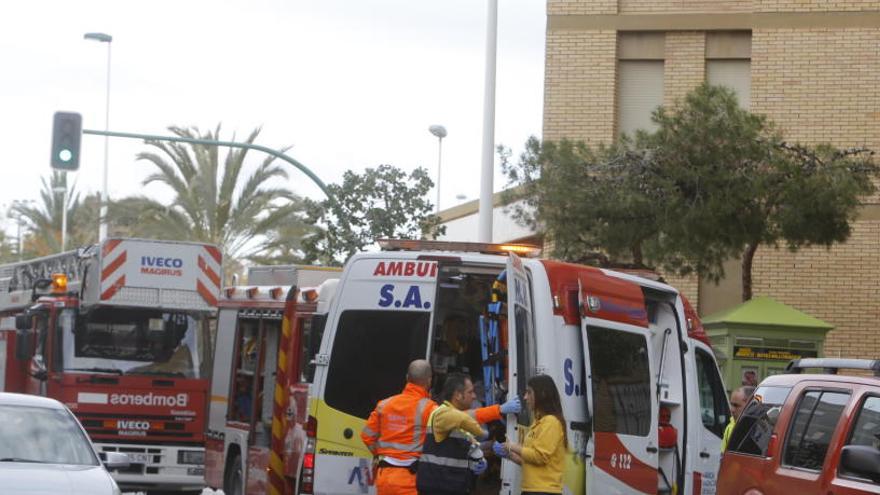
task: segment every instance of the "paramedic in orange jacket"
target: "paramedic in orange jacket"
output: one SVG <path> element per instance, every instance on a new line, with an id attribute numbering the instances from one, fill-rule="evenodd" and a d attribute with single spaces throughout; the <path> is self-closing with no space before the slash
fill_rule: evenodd
<path id="1" fill-rule="evenodd" d="M 428 396 L 433 373 L 428 360 L 415 360 L 408 366 L 407 383 L 402 393 L 380 401 L 369 417 L 361 435 L 363 442 L 379 462 L 375 483 L 378 495 L 417 495 L 416 478 L 417 462 L 421 454 L 425 436 L 425 430 L 430 414 L 439 406 Z M 520 412 L 520 403 L 518 397 L 505 403 L 468 411 L 470 415 L 482 424 L 501 419 L 504 414 Z"/>

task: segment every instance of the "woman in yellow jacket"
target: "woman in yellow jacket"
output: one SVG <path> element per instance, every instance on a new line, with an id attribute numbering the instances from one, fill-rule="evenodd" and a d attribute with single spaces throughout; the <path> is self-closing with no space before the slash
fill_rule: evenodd
<path id="1" fill-rule="evenodd" d="M 522 479 L 521 490 L 523 494 L 562 494 L 562 481 L 565 453 L 567 449 L 567 436 L 559 393 L 552 378 L 547 375 L 538 375 L 528 380 L 525 401 L 534 419 L 522 445 L 510 442 L 502 444 L 496 442 L 493 449 L 498 456 L 505 457 L 522 466 Z"/>

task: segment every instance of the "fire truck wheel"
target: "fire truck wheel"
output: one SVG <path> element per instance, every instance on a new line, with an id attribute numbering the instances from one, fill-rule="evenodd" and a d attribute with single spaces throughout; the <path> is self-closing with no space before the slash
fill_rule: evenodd
<path id="1" fill-rule="evenodd" d="M 240 454 L 236 453 L 231 457 L 226 469 L 226 474 L 224 480 L 224 488 L 223 490 L 225 495 L 243 495 L 243 480 Z"/>

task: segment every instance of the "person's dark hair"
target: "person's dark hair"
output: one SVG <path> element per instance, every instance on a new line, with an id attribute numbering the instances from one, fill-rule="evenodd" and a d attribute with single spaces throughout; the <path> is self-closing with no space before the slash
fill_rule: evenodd
<path id="1" fill-rule="evenodd" d="M 469 376 L 463 373 L 454 372 L 456 373 L 450 373 L 445 379 L 441 393 L 441 399 L 444 401 L 450 401 L 455 393 L 464 391 L 466 387 L 466 381 L 470 380 Z"/>
<path id="2" fill-rule="evenodd" d="M 548 375 L 537 375 L 528 380 L 527 385 L 533 390 L 534 398 L 534 405 L 536 420 L 544 416 L 550 415 L 555 416 L 560 423 L 562 427 L 565 445 L 566 450 L 568 446 L 566 422 L 562 410 L 560 396 L 558 390 L 552 378 Z"/>

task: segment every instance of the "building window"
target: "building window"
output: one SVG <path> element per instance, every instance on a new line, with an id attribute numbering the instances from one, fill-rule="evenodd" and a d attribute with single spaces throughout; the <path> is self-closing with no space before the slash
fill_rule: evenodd
<path id="1" fill-rule="evenodd" d="M 654 110 L 663 103 L 663 91 L 664 65 L 663 61 L 620 61 L 618 69 L 618 112 L 619 134 L 633 135 L 639 129 L 650 131 L 655 130 L 656 126 L 651 120 L 651 116 Z"/>
<path id="2" fill-rule="evenodd" d="M 734 91 L 741 107 L 748 110 L 750 108 L 751 90 L 751 32 L 709 32 L 706 38 L 706 80 L 709 84 L 727 87 Z"/>
<path id="3" fill-rule="evenodd" d="M 654 131 L 656 126 L 651 122 L 651 115 L 656 108 L 663 104 L 664 84 L 664 67 L 665 33 L 622 32 L 618 37 L 617 105 L 617 133 L 631 135 L 640 129 Z"/>

